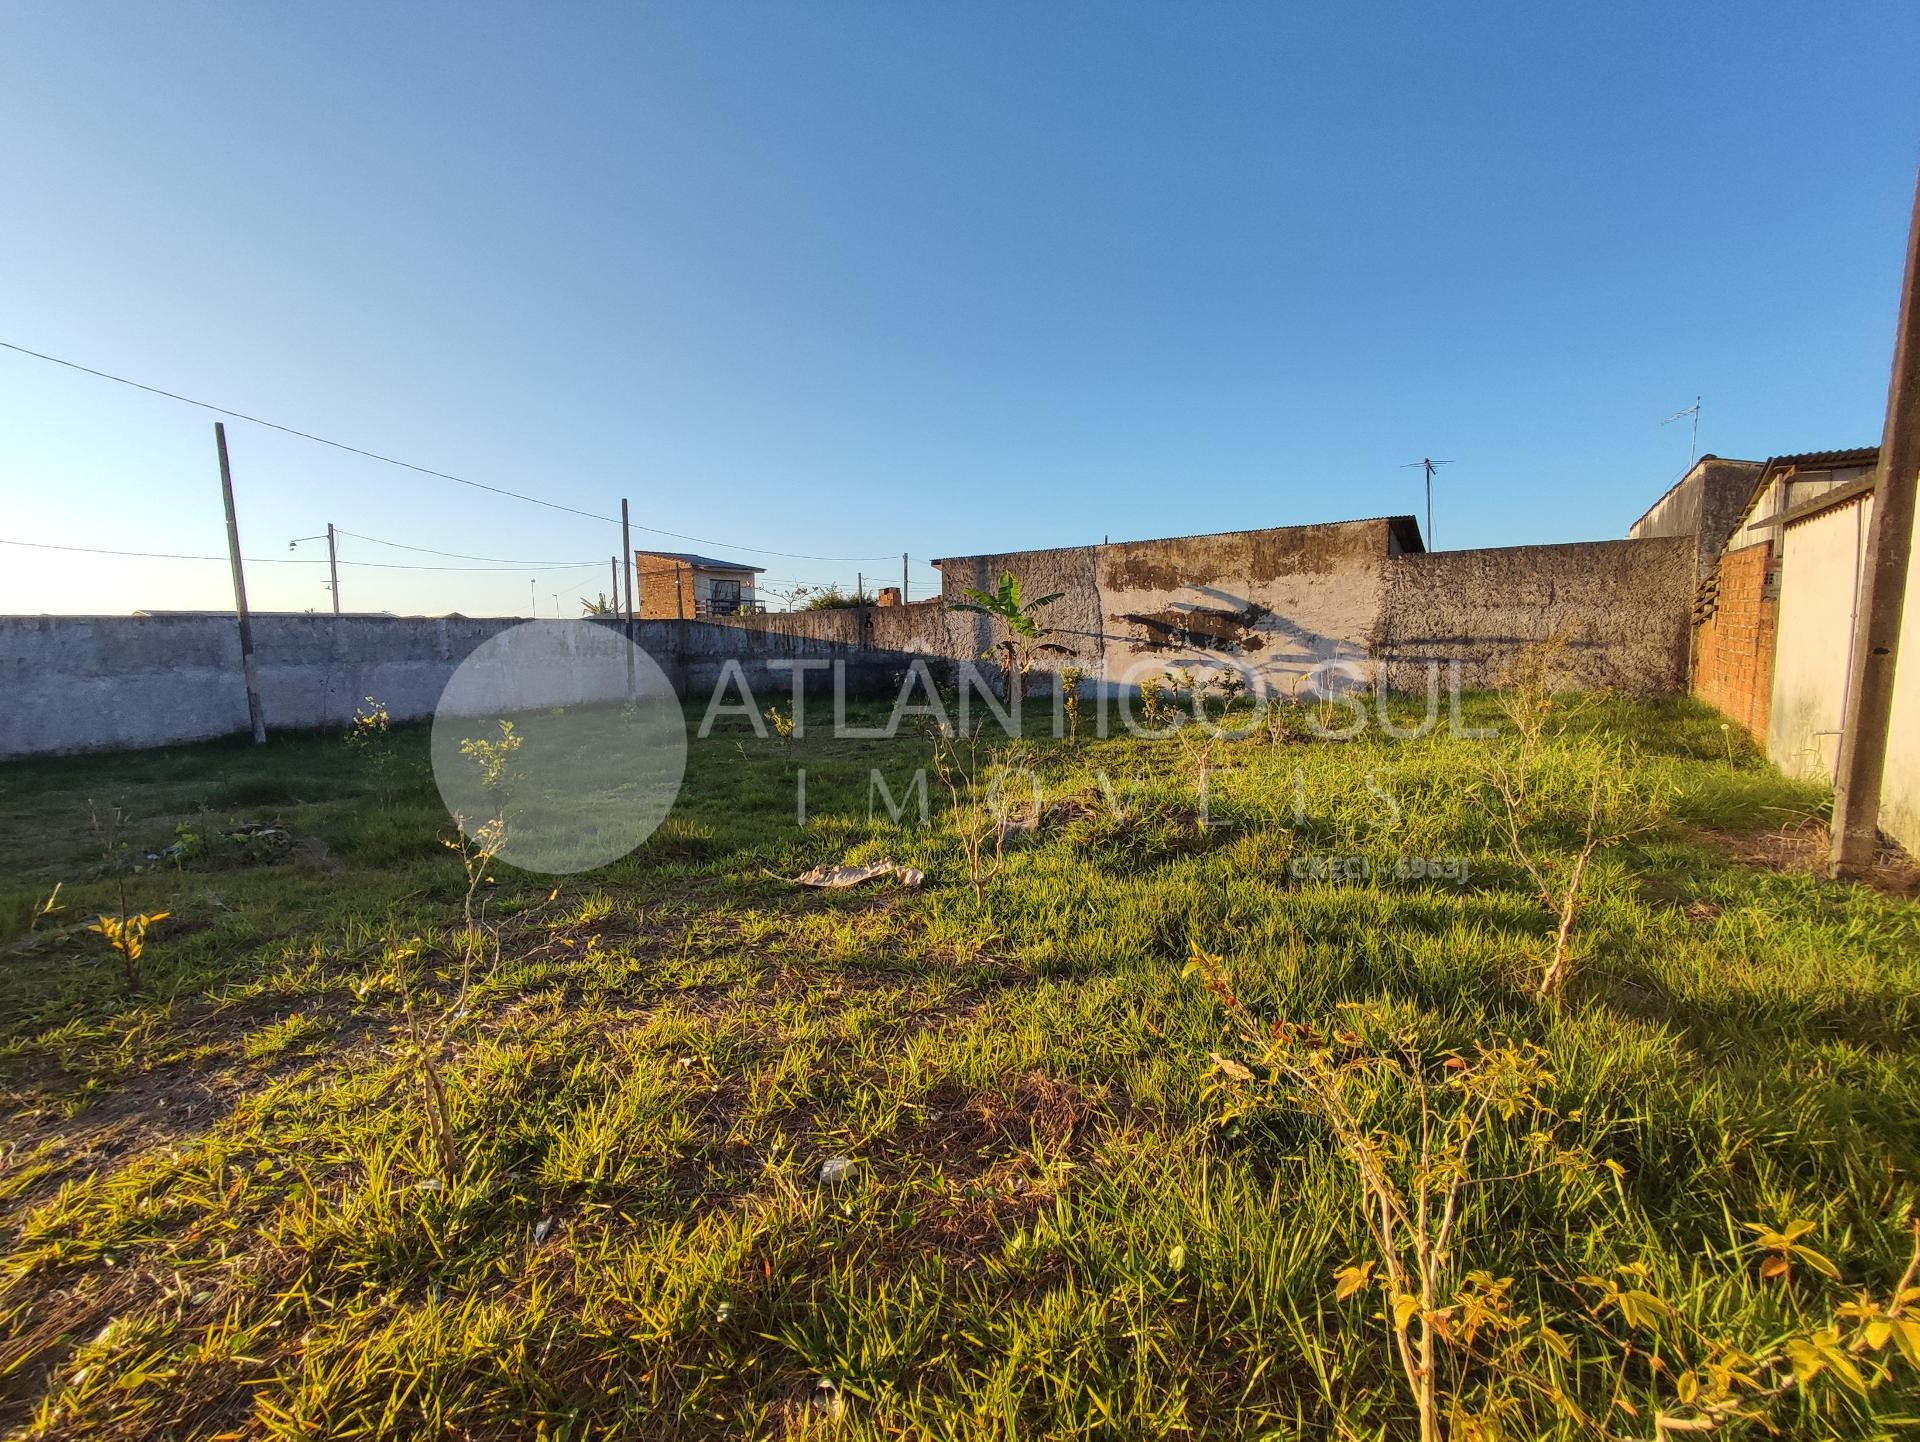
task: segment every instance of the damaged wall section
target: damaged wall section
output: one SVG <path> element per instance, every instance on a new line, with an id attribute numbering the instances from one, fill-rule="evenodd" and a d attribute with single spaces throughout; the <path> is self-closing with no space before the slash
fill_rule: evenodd
<path id="1" fill-rule="evenodd" d="M 1060 590 L 1062 598 L 1042 613 L 1055 632 L 1047 640 L 1068 646 L 1072 655 L 1046 657 L 1050 670 L 1073 664 L 1125 684 L 1186 664 L 1199 671 L 1235 665 L 1280 688 L 1326 660 L 1366 660 L 1374 640 L 1390 558 L 1403 545 L 1400 521 L 1376 519 L 1070 548 L 975 556 L 941 562 L 947 601 L 960 600 L 966 588 L 990 590 L 1004 571 L 1015 574 L 1029 597 Z M 959 616 L 971 625 L 976 655 L 995 635 L 989 618 Z"/>

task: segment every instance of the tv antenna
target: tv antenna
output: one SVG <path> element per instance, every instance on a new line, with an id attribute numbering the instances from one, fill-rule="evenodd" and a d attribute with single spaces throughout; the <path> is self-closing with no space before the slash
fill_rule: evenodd
<path id="1" fill-rule="evenodd" d="M 1663 426 L 1679 420 L 1684 417 L 1691 417 L 1691 438 L 1689 463 L 1687 468 L 1690 472 L 1698 458 L 1697 444 L 1698 440 L 1698 428 L 1701 409 L 1701 397 L 1697 395 L 1695 401 L 1692 405 L 1677 412 L 1662 422 Z"/>
<path id="2" fill-rule="evenodd" d="M 1424 457 L 1421 460 L 1407 464 L 1400 468 L 1423 468 L 1426 491 L 1426 545 L 1429 550 L 1433 549 L 1433 528 L 1432 489 L 1435 472 L 1438 467 L 1456 463 L 1451 460 L 1440 460 Z"/>

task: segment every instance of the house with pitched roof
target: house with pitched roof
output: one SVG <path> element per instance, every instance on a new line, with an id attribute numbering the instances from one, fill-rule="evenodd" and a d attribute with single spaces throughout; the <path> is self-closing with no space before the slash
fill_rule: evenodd
<path id="1" fill-rule="evenodd" d="M 756 594 L 756 579 L 765 569 L 745 563 L 696 554 L 645 550 L 635 552 L 635 614 L 638 619 L 657 620 L 691 619 L 752 614 L 764 610 L 764 604 Z"/>

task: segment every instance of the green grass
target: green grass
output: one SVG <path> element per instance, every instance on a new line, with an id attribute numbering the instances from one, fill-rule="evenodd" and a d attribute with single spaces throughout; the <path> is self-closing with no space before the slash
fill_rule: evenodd
<path id="1" fill-rule="evenodd" d="M 1661 824 L 1603 857 L 1581 933 L 1589 953 L 1558 1010 L 1526 994 L 1551 928 L 1475 799 L 1483 744 L 1444 737 L 1228 746 L 1202 833 L 1176 741 L 1040 742 L 1046 794 L 1089 804 L 1015 845 L 984 909 L 974 901 L 951 830 L 868 818 L 869 767 L 900 796 L 925 745 L 808 735 L 787 753 L 736 724 L 694 744 L 681 804 L 639 853 L 560 883 L 503 868 L 485 901 L 501 940 L 452 1028 L 447 1073 L 465 1178 L 441 1185 L 404 1031 L 393 941 L 414 943 L 414 994 L 428 1013 L 458 990 L 462 879 L 418 730 L 405 730 L 386 799 L 336 736 L 0 766 L 0 1425 L 30 1436 L 891 1437 L 1406 1437 L 1411 1417 L 1369 1306 L 1332 1301 L 1332 1271 L 1365 1254 L 1354 1189 L 1328 1141 L 1282 1101 L 1223 1126 L 1208 1054 L 1232 1047 L 1218 1004 L 1182 970 L 1193 946 L 1224 955 L 1240 996 L 1262 1016 L 1324 1023 L 1347 1002 L 1394 1010 L 1429 1054 L 1508 1036 L 1546 1049 L 1564 1133 L 1618 1181 L 1566 1191 L 1537 1178 L 1487 1191 L 1473 1204 L 1462 1256 L 1566 1311 L 1581 1276 L 1640 1261 L 1689 1322 L 1756 1349 L 1899 1274 L 1920 1171 L 1920 909 L 1910 900 L 1735 859 L 1739 839 L 1824 815 L 1825 797 L 1770 770 L 1692 703 L 1604 699 L 1568 727 L 1634 742 L 1633 776 L 1660 797 Z M 130 856 L 243 821 L 284 824 L 296 844 L 277 860 L 211 853 L 114 874 L 88 830 L 88 802 L 121 809 Z M 1920 1415 L 1909 1372 L 1860 1403 L 1827 1389 L 1773 1410 L 1788 1436 L 1880 1437 Z M 1845 1281 L 1762 1282 L 1738 1224 L 1805 1216 Z M 924 890 L 801 891 L 777 879 L 821 863 L 886 857 L 927 870 Z M 172 914 L 153 932 L 136 995 L 88 923 L 125 885 L 131 908 Z M 1332 853 L 1390 863 L 1361 881 L 1300 879 L 1291 862 Z M 1616 1435 L 1650 1434 L 1645 1368 L 1629 1375 Z M 1467 859 L 1465 882 L 1393 876 L 1403 856 Z M 1574 1308 L 1587 1401 L 1613 1386 Z M 1100 807 L 1100 773 L 1136 803 L 1124 820 Z M 806 768 L 809 825 L 794 825 L 793 768 Z M 826 1158 L 855 1163 L 843 1182 L 817 1181 Z"/>

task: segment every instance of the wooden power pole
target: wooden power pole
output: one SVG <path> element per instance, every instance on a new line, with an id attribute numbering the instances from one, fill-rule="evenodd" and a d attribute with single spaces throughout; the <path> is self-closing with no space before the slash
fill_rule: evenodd
<path id="1" fill-rule="evenodd" d="M 224 423 L 215 421 L 214 426 L 227 531 L 244 676 L 253 743 L 257 745 L 265 744 L 266 733 L 249 612 Z"/>
<path id="2" fill-rule="evenodd" d="M 1835 780 L 1830 866 L 1836 880 L 1859 876 L 1871 865 L 1877 841 L 1879 810 L 1915 513 L 1916 472 L 1920 472 L 1920 311 L 1916 311 L 1916 288 L 1920 286 L 1920 184 L 1918 180 L 1908 240 L 1885 417 L 1853 640 Z"/>

